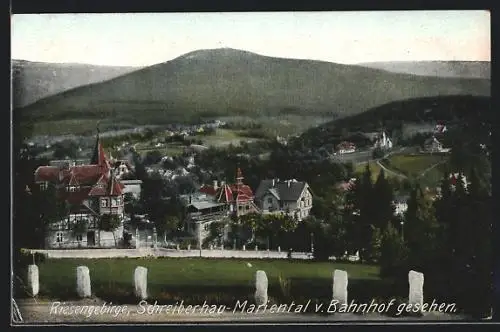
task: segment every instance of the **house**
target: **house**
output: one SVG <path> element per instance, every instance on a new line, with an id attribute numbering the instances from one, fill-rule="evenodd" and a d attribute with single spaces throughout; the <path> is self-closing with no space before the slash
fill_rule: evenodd
<path id="1" fill-rule="evenodd" d="M 345 141 L 339 143 L 336 148 L 337 153 L 340 154 L 352 153 L 356 151 L 356 147 L 354 143 Z"/>
<path id="2" fill-rule="evenodd" d="M 186 217 L 184 221 L 186 230 L 198 239 L 201 235 L 202 240 L 208 236 L 210 229 L 210 225 L 214 222 L 219 222 L 227 224 L 231 215 L 236 217 L 250 213 L 258 213 L 260 212 L 254 202 L 254 197 L 252 189 L 243 182 L 244 178 L 240 169 L 238 167 L 237 171 L 236 182 L 233 184 L 227 184 L 223 181 L 214 181 L 212 185 L 205 185 L 201 186 L 197 193 L 182 196 L 181 198 L 186 210 Z M 224 238 L 227 238 L 228 228 L 224 227 Z"/>
<path id="3" fill-rule="evenodd" d="M 295 217 L 299 220 L 301 220 L 309 216 L 312 205 L 312 193 L 307 182 L 292 180 L 281 181 L 278 179 L 262 180 L 256 191 L 255 197 L 257 205 L 264 214 L 271 213 L 285 213 Z"/>
<path id="4" fill-rule="evenodd" d="M 392 149 L 393 145 L 393 144 L 390 138 L 386 135 L 385 131 L 384 131 L 376 138 L 374 146 L 375 148 L 388 149 Z"/>
<path id="5" fill-rule="evenodd" d="M 217 201 L 214 196 L 200 192 L 186 195 L 181 195 L 181 201 L 185 209 L 185 221 L 184 219 L 185 230 L 193 236 L 197 241 L 201 240 L 202 241 L 210 235 L 210 225 L 214 222 L 220 222 L 226 224 L 229 219 L 230 213 L 227 204 L 223 203 Z"/>
<path id="6" fill-rule="evenodd" d="M 117 179 L 100 142 L 98 134 L 91 162 L 83 166 L 72 163 L 62 163 L 57 166 L 39 166 L 34 173 L 35 182 L 43 191 L 51 187 L 55 188 L 56 198 L 66 203 L 68 208 L 65 216 L 60 220 L 52 222 L 45 236 L 45 248 L 97 247 L 115 247 L 122 237 L 123 233 L 124 205 L 124 185 Z M 98 226 L 100 218 L 105 215 L 113 215 L 120 220 L 120 226 L 112 232 L 101 231 Z"/>
<path id="7" fill-rule="evenodd" d="M 236 183 L 229 185 L 222 181 L 219 186 L 217 181 L 213 181 L 213 185 L 203 185 L 200 189 L 200 191 L 214 197 L 217 202 L 226 204 L 230 213 L 235 215 L 236 217 L 250 213 L 258 213 L 260 212 L 254 201 L 254 195 L 251 188 L 243 182 L 244 178 L 241 169 L 238 167 L 236 177 Z"/>
<path id="8" fill-rule="evenodd" d="M 406 195 L 399 195 L 395 197 L 394 196 L 393 204 L 395 209 L 394 211 L 394 215 L 397 216 L 403 216 L 406 211 L 407 211 L 408 207 L 408 203 L 409 195 L 404 194 Z"/>
<path id="9" fill-rule="evenodd" d="M 457 184 L 461 176 L 462 180 L 462 183 L 465 190 L 467 191 L 468 186 L 469 182 L 467 180 L 466 176 L 462 174 L 458 173 L 450 173 L 449 177 L 450 181 L 450 185 L 452 190 L 455 190 Z"/>
<path id="10" fill-rule="evenodd" d="M 442 143 L 434 136 L 431 138 L 427 139 L 424 143 L 424 149 L 428 152 L 433 153 L 437 152 L 442 153 L 448 152 L 452 149 L 446 148 L 444 148 Z"/>
<path id="11" fill-rule="evenodd" d="M 352 178 L 347 181 L 343 181 L 339 183 L 337 183 L 336 187 L 339 191 L 344 192 L 354 189 L 355 184 L 356 182 L 356 178 Z"/>
<path id="12" fill-rule="evenodd" d="M 434 129 L 434 134 L 442 134 L 446 132 L 447 130 L 447 129 L 446 125 L 442 124 L 437 124 Z"/>

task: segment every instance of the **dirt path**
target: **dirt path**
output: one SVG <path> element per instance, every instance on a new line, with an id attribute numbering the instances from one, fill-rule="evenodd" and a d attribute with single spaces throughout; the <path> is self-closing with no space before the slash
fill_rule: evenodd
<path id="1" fill-rule="evenodd" d="M 377 162 L 378 166 L 384 170 L 387 174 L 391 174 L 391 175 L 405 179 L 409 178 L 407 176 L 403 174 L 392 170 L 388 168 L 379 161 L 381 160 L 377 160 Z"/>
<path id="2" fill-rule="evenodd" d="M 151 323 L 174 323 L 233 322 L 282 322 L 361 321 L 417 320 L 422 321 L 433 320 L 459 320 L 464 319 L 455 315 L 431 313 L 425 314 L 422 318 L 400 317 L 389 317 L 374 313 L 362 315 L 345 313 L 324 315 L 314 314 L 274 313 L 247 313 L 228 311 L 217 313 L 197 313 L 193 314 L 165 312 L 157 309 L 153 312 L 147 312 L 146 306 L 136 305 L 124 305 L 116 306 L 97 299 L 66 302 L 61 302 L 58 306 L 56 301 L 26 299 L 17 301 L 24 324 L 37 323 Z M 92 315 L 87 312 L 76 314 L 61 309 L 75 310 L 76 306 L 91 306 L 98 311 Z M 104 313 L 99 311 L 104 303 L 110 310 Z"/>

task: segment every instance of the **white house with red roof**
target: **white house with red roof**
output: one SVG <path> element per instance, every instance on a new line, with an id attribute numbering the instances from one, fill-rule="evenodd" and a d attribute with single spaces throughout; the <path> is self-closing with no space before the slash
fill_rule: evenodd
<path id="1" fill-rule="evenodd" d="M 124 186 L 117 178 L 106 156 L 98 135 L 97 136 L 93 157 L 88 165 L 62 164 L 55 166 L 41 166 L 37 168 L 34 175 L 36 184 L 44 191 L 50 186 L 55 187 L 57 197 L 66 203 L 68 210 L 67 216 L 61 220 L 55 221 L 51 224 L 46 234 L 45 242 L 46 248 L 98 247 L 115 247 L 123 236 L 124 202 Z M 104 215 L 116 215 L 122 224 L 113 232 L 100 231 L 98 227 L 99 218 Z M 77 225 L 83 222 L 87 229 L 84 233 L 79 233 L 75 230 Z"/>
<path id="2" fill-rule="evenodd" d="M 336 153 L 341 154 L 352 153 L 356 151 L 356 147 L 354 143 L 346 141 L 343 141 L 336 146 Z"/>

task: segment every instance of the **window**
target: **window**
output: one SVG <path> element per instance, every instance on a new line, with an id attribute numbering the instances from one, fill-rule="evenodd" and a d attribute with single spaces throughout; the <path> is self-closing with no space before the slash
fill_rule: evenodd
<path id="1" fill-rule="evenodd" d="M 245 210 L 250 210 L 250 206 L 248 205 L 247 204 L 245 208 L 247 209 Z"/>
<path id="2" fill-rule="evenodd" d="M 61 232 L 57 232 L 56 235 L 56 242 L 60 243 L 63 242 L 63 233 Z"/>
<path id="3" fill-rule="evenodd" d="M 210 224 L 204 224 L 203 228 L 204 228 L 205 231 L 209 231 L 210 227 Z"/>
<path id="4" fill-rule="evenodd" d="M 108 207 L 108 200 L 107 198 L 103 198 L 102 200 L 101 198 L 101 207 Z"/>
<path id="5" fill-rule="evenodd" d="M 76 240 L 79 242 L 83 241 L 82 240 L 82 235 L 80 234 L 78 235 L 76 235 Z"/>
<path id="6" fill-rule="evenodd" d="M 40 183 L 40 190 L 42 190 L 42 191 L 47 189 L 48 187 L 48 182 L 44 182 Z"/>
<path id="7" fill-rule="evenodd" d="M 69 192 L 75 192 L 76 190 L 76 186 L 69 186 L 68 189 Z"/>
<path id="8" fill-rule="evenodd" d="M 273 202 L 272 198 L 270 196 L 267 200 L 268 204 L 272 204 Z"/>
<path id="9" fill-rule="evenodd" d="M 116 198 L 112 198 L 111 201 L 111 205 L 112 207 L 116 207 L 117 205 L 117 199 Z"/>

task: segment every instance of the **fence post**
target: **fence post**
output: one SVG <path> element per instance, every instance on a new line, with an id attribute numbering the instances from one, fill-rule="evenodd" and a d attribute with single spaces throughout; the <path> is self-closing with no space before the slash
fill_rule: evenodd
<path id="1" fill-rule="evenodd" d="M 29 290 L 31 294 L 33 297 L 37 296 L 37 295 L 39 291 L 39 270 L 37 265 L 33 264 L 28 266 L 28 284 Z"/>
<path id="2" fill-rule="evenodd" d="M 408 274 L 409 290 L 409 297 L 408 301 L 410 305 L 417 305 L 422 306 L 424 298 L 423 290 L 424 282 L 424 274 L 413 270 L 410 270 Z"/>
<path id="3" fill-rule="evenodd" d="M 142 300 L 148 299 L 147 298 L 147 274 L 148 270 L 144 267 L 139 266 L 135 268 L 134 277 L 135 295 Z"/>
<path id="4" fill-rule="evenodd" d="M 342 270 L 335 269 L 333 275 L 333 300 L 337 300 L 341 304 L 348 304 L 348 275 L 346 271 Z"/>
<path id="5" fill-rule="evenodd" d="M 256 289 L 255 294 L 255 301 L 257 305 L 262 305 L 267 303 L 268 299 L 268 279 L 266 273 L 262 270 L 258 270 L 256 273 L 256 278 L 255 285 Z"/>
<path id="6" fill-rule="evenodd" d="M 76 268 L 77 276 L 77 293 L 79 297 L 83 298 L 87 297 L 91 297 L 91 281 L 90 277 L 89 268 L 86 266 L 80 266 Z"/>

